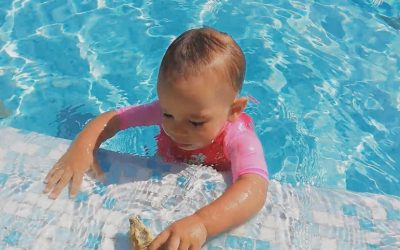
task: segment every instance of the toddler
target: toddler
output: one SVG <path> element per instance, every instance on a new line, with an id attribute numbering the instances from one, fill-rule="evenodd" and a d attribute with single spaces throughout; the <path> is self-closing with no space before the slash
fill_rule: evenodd
<path id="1" fill-rule="evenodd" d="M 165 53 L 160 66 L 157 85 L 158 100 L 148 104 L 128 107 L 103 113 L 89 123 L 76 138 L 67 151 L 50 171 L 45 179 L 46 186 L 44 192 L 49 193 L 49 198 L 56 198 L 70 181 L 70 194 L 73 198 L 78 192 L 85 172 L 92 169 L 98 178 L 103 174 L 95 158 L 95 153 L 101 143 L 120 131 L 130 127 L 156 125 L 160 126 L 160 132 L 157 138 L 158 155 L 168 161 L 208 165 L 218 170 L 232 170 L 233 183 L 218 199 L 187 217 L 175 222 L 158 235 L 149 247 L 150 250 L 159 249 L 200 249 L 206 239 L 243 223 L 257 213 L 263 206 L 266 199 L 268 183 L 268 173 L 261 144 L 253 129 L 252 119 L 243 112 L 248 100 L 238 95 L 244 79 L 245 65 L 244 54 L 234 40 L 228 35 L 210 28 L 201 28 L 187 31 L 174 40 Z"/>

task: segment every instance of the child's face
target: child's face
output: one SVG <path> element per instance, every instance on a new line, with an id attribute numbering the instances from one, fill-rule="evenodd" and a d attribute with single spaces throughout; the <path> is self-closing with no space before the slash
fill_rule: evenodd
<path id="1" fill-rule="evenodd" d="M 206 69 L 202 74 L 197 75 L 186 80 L 182 77 L 160 76 L 157 88 L 159 100 L 163 117 L 162 126 L 165 132 L 171 139 L 177 143 L 179 147 L 185 150 L 192 150 L 201 148 L 211 143 L 215 138 L 229 119 L 233 119 L 232 112 L 232 106 L 235 102 L 236 92 L 228 81 L 227 83 L 225 78 L 214 72 Z"/>

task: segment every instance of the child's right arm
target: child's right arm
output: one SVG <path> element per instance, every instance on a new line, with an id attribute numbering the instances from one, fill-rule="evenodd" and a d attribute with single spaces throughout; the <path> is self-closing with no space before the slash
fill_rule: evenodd
<path id="1" fill-rule="evenodd" d="M 65 154 L 59 160 L 49 172 L 44 181 L 46 185 L 44 192 L 47 193 L 51 191 L 49 198 L 56 199 L 66 185 L 71 181 L 70 192 L 70 196 L 73 197 L 78 193 L 85 172 L 91 169 L 94 171 L 96 177 L 101 177 L 103 173 L 95 157 L 95 153 L 100 146 L 102 142 L 112 137 L 119 131 L 130 127 L 156 125 L 161 124 L 161 112 L 158 101 L 150 103 L 136 106 L 131 106 L 114 111 L 107 112 L 100 115 L 87 124 L 71 145 Z"/>
<path id="2" fill-rule="evenodd" d="M 115 135 L 120 129 L 120 120 L 117 111 L 111 111 L 102 114 L 89 122 L 73 142 L 65 154 L 63 155 L 49 172 L 44 181 L 46 185 L 44 192 L 47 193 L 51 191 L 49 197 L 54 199 L 57 198 L 65 186 L 71 181 L 70 192 L 70 196 L 74 197 L 79 190 L 85 172 L 91 169 L 94 171 L 96 177 L 101 177 L 103 173 L 95 158 L 95 154 L 102 142 Z"/>

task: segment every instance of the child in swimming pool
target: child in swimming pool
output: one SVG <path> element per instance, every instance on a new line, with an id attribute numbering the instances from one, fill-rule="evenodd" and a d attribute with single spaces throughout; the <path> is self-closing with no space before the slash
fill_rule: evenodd
<path id="1" fill-rule="evenodd" d="M 187 31 L 174 40 L 165 53 L 159 71 L 157 86 L 158 100 L 148 104 L 128 107 L 102 114 L 90 122 L 77 137 L 66 152 L 50 171 L 45 179 L 45 192 L 50 192 L 50 198 L 56 198 L 64 187 L 71 181 L 70 196 L 75 196 L 79 189 L 85 172 L 91 169 L 100 177 L 102 172 L 95 158 L 95 152 L 102 142 L 124 129 L 137 126 L 159 125 L 161 131 L 158 137 L 158 154 L 168 161 L 178 161 L 190 163 L 199 163 L 212 166 L 218 170 L 231 169 L 234 183 L 218 199 L 197 211 L 192 215 L 175 222 L 157 236 L 150 246 L 151 250 L 163 248 L 170 249 L 200 249 L 208 237 L 214 236 L 244 222 L 257 213 L 265 203 L 268 184 L 268 174 L 261 144 L 253 129 L 251 118 L 243 112 L 247 102 L 246 98 L 238 96 L 244 79 L 245 59 L 241 49 L 229 35 L 210 28 L 201 28 Z"/>

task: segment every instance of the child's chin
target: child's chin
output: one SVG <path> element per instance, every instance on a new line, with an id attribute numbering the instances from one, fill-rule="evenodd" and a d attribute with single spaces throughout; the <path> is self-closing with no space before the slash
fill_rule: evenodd
<path id="1" fill-rule="evenodd" d="M 191 145 L 178 145 L 179 148 L 184 150 L 189 151 L 195 150 L 201 148 L 196 145 L 189 144 Z"/>

